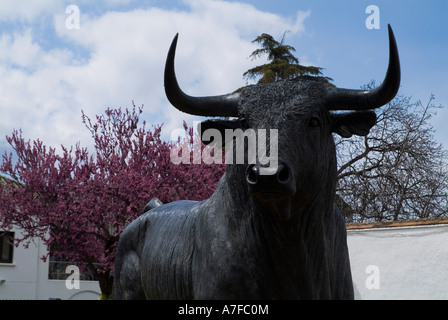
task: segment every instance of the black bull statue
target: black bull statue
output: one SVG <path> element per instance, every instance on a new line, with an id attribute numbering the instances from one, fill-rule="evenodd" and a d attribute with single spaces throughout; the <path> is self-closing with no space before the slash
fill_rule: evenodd
<path id="1" fill-rule="evenodd" d="M 177 34 L 170 48 L 165 69 L 165 88 L 168 99 L 178 109 L 190 114 L 205 116 L 233 117 L 233 120 L 207 120 L 202 127 L 222 130 L 230 128 L 278 128 L 278 163 L 274 175 L 261 175 L 262 164 L 227 164 L 226 171 L 213 195 L 205 201 L 181 201 L 165 204 L 155 203 L 152 208 L 130 224 L 121 235 L 116 256 L 114 294 L 114 299 L 352 299 L 354 295 L 348 252 L 344 219 L 334 204 L 337 166 L 333 132 L 345 137 L 367 134 L 376 121 L 375 109 L 389 102 L 397 93 L 400 82 L 400 67 L 397 47 L 392 30 L 389 25 L 389 63 L 385 79 L 380 86 L 372 90 L 359 90 L 341 89 L 310 81 L 281 81 L 270 84 L 248 86 L 239 93 L 209 97 L 192 97 L 182 92 L 175 77 L 174 64 Z"/>

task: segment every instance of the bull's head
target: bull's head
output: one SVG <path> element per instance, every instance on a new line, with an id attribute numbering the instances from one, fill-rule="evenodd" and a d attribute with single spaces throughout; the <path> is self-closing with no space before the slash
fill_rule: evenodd
<path id="1" fill-rule="evenodd" d="M 398 91 L 400 83 L 400 65 L 396 41 L 389 25 L 389 64 L 385 79 L 380 86 L 372 90 L 357 90 L 329 87 L 317 82 L 307 81 L 281 81 L 270 84 L 248 86 L 240 92 L 218 96 L 202 97 L 193 97 L 186 94 L 181 90 L 176 79 L 174 67 L 174 59 L 177 40 L 177 34 L 173 41 L 168 54 L 165 70 L 165 91 L 170 102 L 179 110 L 190 114 L 204 116 L 235 117 L 235 120 L 209 120 L 202 123 L 202 131 L 212 127 L 222 131 L 239 127 L 257 129 L 278 129 L 278 164 L 272 175 L 260 175 L 261 164 L 246 164 L 244 171 L 248 191 L 273 211 L 277 211 L 276 203 L 281 202 L 284 208 L 285 198 L 291 199 L 302 206 L 312 200 L 329 180 L 334 180 L 329 184 L 335 184 L 336 161 L 334 147 L 333 132 L 345 137 L 356 135 L 365 136 L 376 122 L 376 115 L 372 110 L 378 108 L 392 100 Z"/>

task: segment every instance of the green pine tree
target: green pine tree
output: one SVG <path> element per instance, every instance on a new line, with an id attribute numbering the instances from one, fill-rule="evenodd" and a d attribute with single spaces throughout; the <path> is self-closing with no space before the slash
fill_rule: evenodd
<path id="1" fill-rule="evenodd" d="M 296 51 L 294 47 L 284 44 L 285 34 L 280 42 L 276 41 L 271 35 L 263 33 L 252 42 L 260 44 L 261 48 L 254 51 L 250 56 L 254 59 L 266 54 L 270 63 L 269 63 L 250 69 L 242 75 L 247 79 L 254 79 L 259 78 L 258 83 L 269 83 L 281 80 L 305 80 L 303 79 L 318 81 L 332 86 L 331 82 L 333 79 L 322 75 L 322 68 L 311 66 L 304 66 L 299 64 L 299 60 L 290 52 Z"/>

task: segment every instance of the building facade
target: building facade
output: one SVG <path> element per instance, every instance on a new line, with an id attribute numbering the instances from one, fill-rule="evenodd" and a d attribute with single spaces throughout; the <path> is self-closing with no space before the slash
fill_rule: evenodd
<path id="1" fill-rule="evenodd" d="M 11 247 L 7 241 L 9 236 L 13 234 L 19 234 L 21 230 L 10 230 L 7 234 L 0 238 L 0 300 L 9 299 L 44 300 L 52 299 L 71 300 L 85 300 L 98 299 L 101 292 L 97 281 L 92 281 L 80 280 L 84 277 L 79 277 L 76 273 L 77 266 L 62 269 L 58 268 L 58 272 L 54 271 L 54 262 L 49 259 L 45 262 L 40 258 L 47 254 L 47 249 L 38 238 L 26 248 L 22 246 L 16 247 Z"/>

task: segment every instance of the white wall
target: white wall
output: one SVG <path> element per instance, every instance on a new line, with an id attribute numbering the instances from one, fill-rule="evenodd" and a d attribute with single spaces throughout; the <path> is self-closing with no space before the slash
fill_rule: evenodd
<path id="1" fill-rule="evenodd" d="M 40 300 L 57 299 L 67 300 L 68 299 L 98 299 L 100 294 L 100 289 L 97 281 L 80 281 L 79 289 L 67 289 L 65 280 L 48 280 L 48 262 L 43 262 L 40 258 L 46 254 L 46 248 L 40 241 L 36 240 L 36 243 L 32 244 L 26 249 L 22 246 L 14 247 L 13 260 L 13 264 L 0 264 L 0 299 L 36 299 Z M 11 230 L 17 233 L 17 230 Z"/>
<path id="2" fill-rule="evenodd" d="M 448 299 L 448 223 L 428 226 L 397 227 L 348 230 L 347 237 L 356 299 Z M 80 281 L 80 289 L 67 289 L 64 280 L 48 280 L 48 262 L 44 262 L 39 258 L 46 253 L 46 248 L 40 242 L 30 245 L 27 250 L 22 247 L 14 248 L 13 265 L 0 264 L 0 299 L 84 299 L 98 299 L 100 291 L 97 281 Z"/>
<path id="3" fill-rule="evenodd" d="M 425 226 L 397 227 L 348 230 L 348 243 L 353 280 L 355 287 L 355 299 L 385 299 L 389 300 L 396 299 L 404 300 L 413 299 L 448 299 L 448 224 L 443 224 Z"/>

